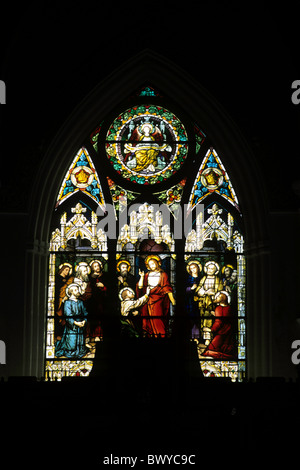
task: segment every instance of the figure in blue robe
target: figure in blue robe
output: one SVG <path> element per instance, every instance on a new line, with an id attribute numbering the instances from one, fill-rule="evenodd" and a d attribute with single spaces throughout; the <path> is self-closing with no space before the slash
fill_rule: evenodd
<path id="1" fill-rule="evenodd" d="M 89 350 L 85 345 L 85 335 L 84 335 L 86 320 L 88 314 L 83 302 L 83 301 L 72 296 L 72 297 L 64 302 L 64 315 L 66 323 L 64 331 L 61 340 L 57 341 L 55 348 L 55 353 L 56 357 L 64 356 L 68 358 L 80 358 L 86 355 Z"/>

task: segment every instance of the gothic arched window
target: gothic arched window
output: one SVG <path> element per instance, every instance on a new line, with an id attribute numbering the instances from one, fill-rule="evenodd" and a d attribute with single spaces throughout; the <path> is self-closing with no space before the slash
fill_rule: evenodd
<path id="1" fill-rule="evenodd" d="M 47 380 L 54 380 L 71 375 L 88 376 L 92 370 L 96 344 L 117 331 L 119 335 L 130 338 L 159 338 L 168 340 L 175 334 L 181 334 L 196 344 L 199 361 L 204 376 L 227 376 L 234 380 L 242 380 L 245 376 L 245 258 L 243 252 L 243 224 L 238 199 L 222 160 L 222 149 L 216 149 L 200 123 L 194 123 L 186 114 L 151 87 L 143 88 L 91 130 L 81 147 L 70 159 L 70 166 L 62 177 L 53 214 L 50 244 L 45 374 Z M 178 324 L 184 325 L 178 333 Z"/>

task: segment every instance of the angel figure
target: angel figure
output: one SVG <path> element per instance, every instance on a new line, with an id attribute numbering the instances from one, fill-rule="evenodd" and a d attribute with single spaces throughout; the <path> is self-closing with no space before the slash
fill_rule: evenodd
<path id="1" fill-rule="evenodd" d="M 162 169 L 167 165 L 165 159 L 166 157 L 165 152 L 171 152 L 172 150 L 171 146 L 165 143 L 163 143 L 164 139 L 163 135 L 160 129 L 149 121 L 146 121 L 135 128 L 132 133 L 130 139 L 132 142 L 125 144 L 125 153 L 130 155 L 124 158 L 124 162 L 128 168 L 138 172 L 144 171 L 149 173 Z"/>

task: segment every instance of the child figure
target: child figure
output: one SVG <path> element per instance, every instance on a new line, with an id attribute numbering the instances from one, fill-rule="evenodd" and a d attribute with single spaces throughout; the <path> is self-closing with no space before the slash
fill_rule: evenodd
<path id="1" fill-rule="evenodd" d="M 146 294 L 136 300 L 134 290 L 128 287 L 124 287 L 119 293 L 119 297 L 121 301 L 121 313 L 122 317 L 121 321 L 124 331 L 130 336 L 139 336 L 131 317 L 132 315 L 135 316 L 139 313 L 137 309 L 142 306 L 146 304 L 148 300 L 151 288 L 147 287 Z"/>
<path id="2" fill-rule="evenodd" d="M 64 356 L 68 358 L 80 358 L 87 354 L 88 350 L 85 345 L 84 328 L 86 324 L 86 319 L 88 314 L 83 302 L 83 301 L 78 298 L 81 294 L 81 289 L 79 285 L 75 283 L 71 283 L 66 290 L 66 294 L 68 298 L 64 303 L 65 328 L 61 340 L 57 341 L 55 347 L 55 353 L 56 357 Z"/>

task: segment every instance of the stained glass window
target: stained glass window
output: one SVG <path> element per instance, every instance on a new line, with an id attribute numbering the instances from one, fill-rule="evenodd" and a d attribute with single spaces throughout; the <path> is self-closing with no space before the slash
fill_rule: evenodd
<path id="1" fill-rule="evenodd" d="M 172 338 L 177 316 L 183 315 L 189 332 L 189 341 L 195 342 L 199 363 L 204 376 L 229 377 L 233 380 L 243 380 L 246 373 L 246 306 L 245 302 L 246 268 L 242 214 L 237 196 L 222 160 L 214 147 L 204 150 L 203 142 L 208 138 L 198 124 L 181 120 L 158 101 L 164 98 L 151 87 L 145 85 L 131 99 L 150 97 L 154 104 L 133 104 L 115 114 L 115 119 L 105 119 L 91 131 L 71 162 L 62 179 L 55 206 L 50 240 L 45 373 L 46 380 L 56 380 L 68 375 L 87 376 L 92 372 L 97 344 L 105 340 L 106 330 L 111 315 L 118 319 L 121 335 L 130 338 Z M 178 285 L 176 275 L 185 272 L 185 283 Z M 177 307 L 179 292 L 184 298 L 183 305 Z"/>
<path id="2" fill-rule="evenodd" d="M 188 139 L 186 131 L 183 125 L 175 115 L 166 109 L 160 106 L 146 104 L 129 108 L 115 119 L 109 129 L 106 138 L 106 150 L 107 156 L 113 167 L 122 177 L 139 184 L 144 185 L 160 183 L 167 179 L 180 169 L 184 162 L 188 152 Z"/>

